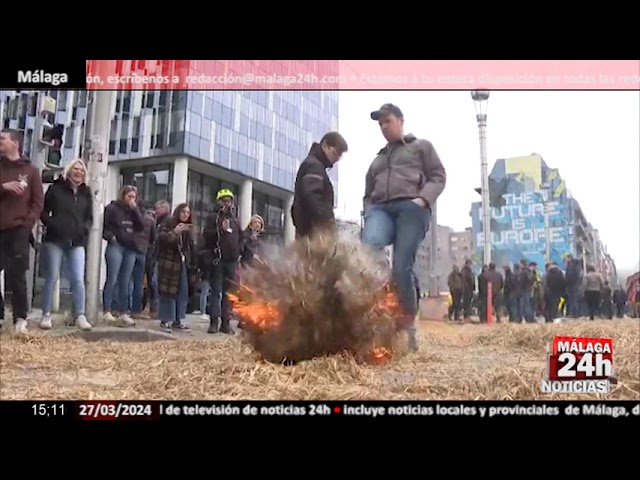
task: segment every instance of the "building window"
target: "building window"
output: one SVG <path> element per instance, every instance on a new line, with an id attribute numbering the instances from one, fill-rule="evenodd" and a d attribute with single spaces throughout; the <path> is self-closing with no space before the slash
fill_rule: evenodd
<path id="1" fill-rule="evenodd" d="M 157 201 L 164 200 L 171 202 L 173 175 L 173 166 L 166 164 L 147 167 L 139 167 L 125 168 L 121 170 L 121 186 L 126 185 L 134 185 L 138 190 L 139 198 L 143 200 L 146 208 L 152 208 Z"/>

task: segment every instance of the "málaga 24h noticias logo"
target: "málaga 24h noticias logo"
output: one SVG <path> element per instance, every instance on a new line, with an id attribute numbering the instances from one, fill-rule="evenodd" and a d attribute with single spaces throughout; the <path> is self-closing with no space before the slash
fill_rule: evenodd
<path id="1" fill-rule="evenodd" d="M 609 393 L 612 384 L 616 383 L 613 367 L 613 343 L 611 338 L 564 337 L 556 336 L 547 348 L 547 363 L 546 378 L 541 383 L 541 392 L 546 393 L 564 393 L 591 394 L 595 393 L 604 394 Z"/>

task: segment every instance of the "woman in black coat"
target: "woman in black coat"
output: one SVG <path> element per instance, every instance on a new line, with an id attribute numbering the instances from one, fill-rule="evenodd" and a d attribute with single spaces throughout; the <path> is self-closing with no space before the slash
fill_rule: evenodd
<path id="1" fill-rule="evenodd" d="M 243 232 L 243 246 L 241 260 L 241 266 L 247 266 L 251 265 L 256 257 L 259 261 L 260 259 L 258 255 L 260 248 L 260 236 L 265 227 L 263 218 L 259 215 L 255 214 L 252 217 L 247 227 Z"/>
<path id="2" fill-rule="evenodd" d="M 53 183 L 46 192 L 41 220 L 45 228 L 42 249 L 45 280 L 42 295 L 42 306 L 43 316 L 39 325 L 43 330 L 52 328 L 51 315 L 53 288 L 60 275 L 63 258 L 66 258 L 72 291 L 73 313 L 76 325 L 83 330 L 90 330 L 91 326 L 85 317 L 85 273 L 86 245 L 93 218 L 92 211 L 93 206 L 91 190 L 85 183 L 87 170 L 83 160 L 75 160 L 66 165 L 60 178 Z"/>

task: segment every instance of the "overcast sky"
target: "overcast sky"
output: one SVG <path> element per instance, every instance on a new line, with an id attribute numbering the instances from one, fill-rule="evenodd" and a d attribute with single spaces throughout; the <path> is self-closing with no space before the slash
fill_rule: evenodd
<path id="1" fill-rule="evenodd" d="M 640 92 L 615 92 L 531 91 L 525 92 L 493 91 L 489 100 L 487 133 L 489 172 L 496 159 L 539 153 L 550 168 L 557 168 L 572 195 L 580 204 L 589 222 L 599 230 L 601 239 L 614 259 L 618 269 L 638 271 L 640 255 Z M 469 92 L 348 91 L 340 93 L 339 128 L 349 144 L 349 151 L 339 163 L 338 217 L 359 221 L 366 172 L 377 151 L 386 144 L 375 121 L 370 120 L 370 112 L 388 102 L 398 105 L 405 115 L 405 132 L 430 140 L 434 145 L 447 169 L 448 184 L 438 203 L 438 223 L 460 231 L 471 225 L 470 204 L 481 199 L 473 189 L 480 186 L 479 140 L 474 105 Z"/>

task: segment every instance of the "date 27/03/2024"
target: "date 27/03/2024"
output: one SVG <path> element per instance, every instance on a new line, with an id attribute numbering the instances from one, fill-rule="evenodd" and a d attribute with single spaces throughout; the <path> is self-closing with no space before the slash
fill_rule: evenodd
<path id="1" fill-rule="evenodd" d="M 113 417 L 115 418 L 133 416 L 150 416 L 154 413 L 151 404 L 130 404 L 117 402 L 109 403 L 92 402 L 79 404 L 76 410 L 79 417 L 91 417 L 95 418 L 104 417 Z M 47 417 L 62 416 L 74 413 L 69 405 L 62 403 L 34 403 L 31 408 L 34 416 Z"/>

